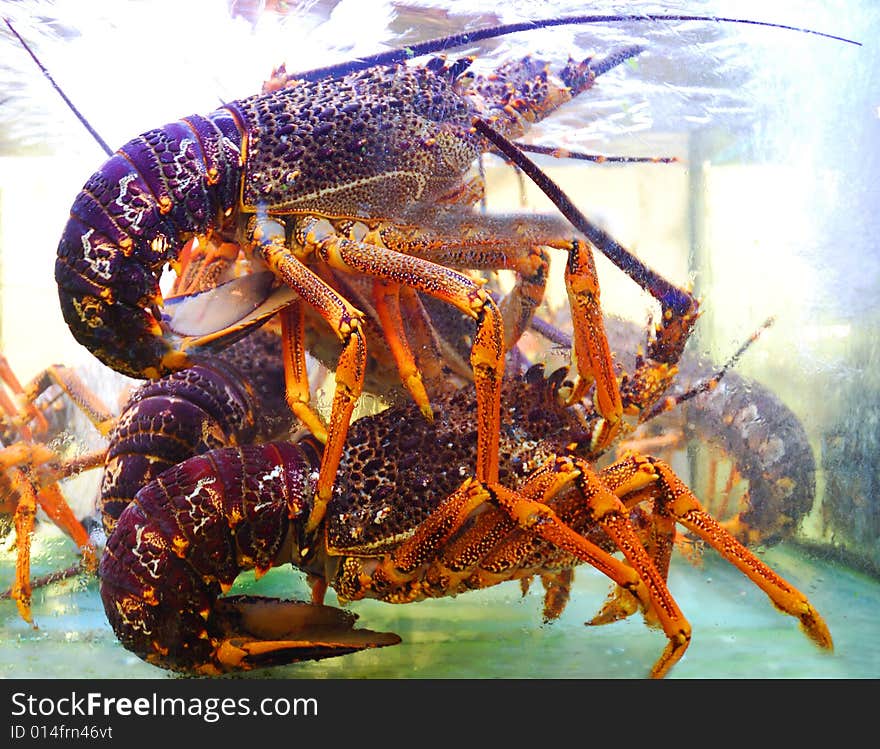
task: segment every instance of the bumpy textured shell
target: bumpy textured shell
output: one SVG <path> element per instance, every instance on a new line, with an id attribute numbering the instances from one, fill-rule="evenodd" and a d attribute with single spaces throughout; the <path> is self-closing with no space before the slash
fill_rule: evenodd
<path id="1" fill-rule="evenodd" d="M 315 212 L 330 216 L 397 217 L 415 203 L 427 204 L 457 183 L 478 155 L 477 138 L 471 131 L 472 114 L 465 100 L 453 90 L 447 71 L 396 66 L 371 69 L 341 77 L 300 83 L 287 88 L 237 101 L 227 106 L 243 121 L 247 138 L 243 199 L 245 209 L 292 212 Z"/>
<path id="2" fill-rule="evenodd" d="M 476 428 L 472 420 L 474 391 L 470 387 L 433 399 L 434 423 L 429 425 L 410 403 L 387 411 L 373 418 L 359 420 L 352 425 L 337 479 L 333 501 L 328 509 L 328 547 L 342 553 L 358 554 L 390 548 L 407 535 L 472 474 L 476 443 Z M 514 486 L 552 455 L 566 453 L 566 445 L 586 437 L 572 411 L 559 407 L 544 379 L 533 384 L 520 380 L 506 381 L 502 401 L 500 480 L 505 486 Z"/>
<path id="3" fill-rule="evenodd" d="M 210 614 L 223 586 L 230 586 L 242 569 L 255 567 L 267 569 L 274 564 L 288 533 L 291 513 L 313 490 L 311 459 L 295 445 L 286 442 L 221 450 L 195 457 L 165 472 L 159 479 L 146 485 L 124 512 L 108 542 L 100 564 L 101 594 L 108 619 L 124 646 L 158 664 L 184 670 L 210 661 L 223 622 Z"/>
<path id="4" fill-rule="evenodd" d="M 280 340 L 270 332 L 257 331 L 210 360 L 144 385 L 133 393 L 122 412 L 112 434 L 100 494 L 102 520 L 108 534 L 139 489 L 166 469 L 191 457 L 219 447 L 251 443 L 289 432 L 295 420 L 285 402 Z"/>

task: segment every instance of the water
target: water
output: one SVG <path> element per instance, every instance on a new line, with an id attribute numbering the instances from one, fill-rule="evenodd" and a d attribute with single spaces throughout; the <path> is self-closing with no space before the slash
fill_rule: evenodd
<path id="1" fill-rule="evenodd" d="M 537 588 L 523 598 L 515 582 L 451 598 L 397 606 L 367 600 L 350 606 L 360 617 L 357 625 L 374 630 L 395 632 L 403 638 L 400 645 L 319 661 L 257 671 L 225 678 L 286 679 L 362 678 L 473 679 L 632 679 L 645 677 L 666 643 L 662 633 L 647 628 L 639 617 L 600 627 L 585 627 L 583 623 L 596 614 L 610 587 L 596 572 L 579 570 L 570 602 L 560 619 L 546 626 L 541 623 L 541 598 Z M 795 620 L 776 611 L 763 594 L 733 569 L 708 553 L 699 568 L 676 556 L 670 577 L 670 588 L 693 628 L 693 642 L 668 679 L 877 678 L 880 673 L 880 647 L 870 633 L 876 630 L 875 617 L 880 601 L 880 582 L 840 564 L 817 559 L 783 544 L 766 551 L 761 558 L 806 593 L 825 618 L 834 639 L 834 653 L 819 650 L 802 634 Z M 78 579 L 34 593 L 34 630 L 18 618 L 12 602 L 0 603 L 0 675 L 7 678 L 160 679 L 181 677 L 144 663 L 119 645 L 105 619 L 95 580 Z M 274 570 L 257 583 L 246 574 L 233 592 L 297 598 L 307 598 L 307 589 L 299 576 L 287 568 Z M 65 540 L 55 536 L 46 549 L 52 564 L 75 561 L 71 555 L 60 552 Z M 12 574 L 12 556 L 5 553 L 0 570 L 5 578 Z M 37 562 L 37 572 L 53 567 Z"/>

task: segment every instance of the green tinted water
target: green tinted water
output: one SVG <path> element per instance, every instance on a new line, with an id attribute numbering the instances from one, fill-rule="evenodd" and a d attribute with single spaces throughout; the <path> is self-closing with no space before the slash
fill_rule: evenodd
<path id="1" fill-rule="evenodd" d="M 559 620 L 550 625 L 541 625 L 541 597 L 537 586 L 523 598 L 515 582 L 453 598 L 399 606 L 367 601 L 351 605 L 365 628 L 399 633 L 401 645 L 321 661 L 303 663 L 245 674 L 243 678 L 311 679 L 316 678 L 540 678 L 639 678 L 645 675 L 665 644 L 661 633 L 647 629 L 639 617 L 594 629 L 582 626 L 601 605 L 610 586 L 598 573 L 582 567 L 569 604 Z M 880 647 L 874 614 L 880 607 L 880 582 L 839 565 L 807 557 L 792 547 L 778 546 L 761 555 L 776 570 L 807 594 L 826 620 L 835 640 L 835 653 L 821 652 L 802 634 L 793 618 L 778 613 L 756 587 L 713 554 L 706 554 L 702 568 L 693 567 L 681 557 L 674 558 L 669 586 L 694 629 L 693 642 L 681 662 L 671 671 L 670 678 L 877 678 L 880 674 Z M 141 661 L 118 644 L 104 616 L 96 581 L 78 578 L 35 591 L 33 610 L 36 630 L 19 619 L 12 601 L 0 601 L 0 675 L 6 678 L 180 678 Z M 287 568 L 274 570 L 256 584 L 247 574 L 238 582 L 237 591 L 305 599 L 308 590 L 298 575 Z M 50 529 L 43 529 L 36 542 L 35 575 L 75 561 L 67 541 Z M 8 549 L 3 555 L 0 580 L 11 580 L 14 558 Z M 336 604 L 331 592 L 327 603 Z"/>

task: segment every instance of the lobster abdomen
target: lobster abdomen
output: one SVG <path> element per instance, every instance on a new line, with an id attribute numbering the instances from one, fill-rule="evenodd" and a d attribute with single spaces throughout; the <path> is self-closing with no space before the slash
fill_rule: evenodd
<path id="1" fill-rule="evenodd" d="M 283 373 L 280 340 L 273 334 L 259 330 L 215 357 L 141 386 L 129 399 L 111 435 L 99 500 L 104 527 L 109 535 L 121 514 L 140 488 L 171 466 L 212 449 L 264 441 L 289 432 L 297 422 L 284 401 Z"/>
<path id="2" fill-rule="evenodd" d="M 219 219 L 236 206 L 241 170 L 240 158 L 242 135 L 232 114 L 224 108 L 204 117 L 195 115 L 140 135 L 123 146 L 89 179 L 76 198 L 58 248 L 55 270 L 62 313 L 75 338 L 107 365 L 124 374 L 140 378 L 154 378 L 179 367 L 166 357 L 172 353 L 159 331 L 160 276 L 164 265 L 178 256 L 187 238 L 217 226 Z"/>
<path id="3" fill-rule="evenodd" d="M 227 621 L 223 608 L 214 606 L 221 593 L 229 588 L 242 570 L 254 568 L 264 572 L 277 563 L 290 561 L 281 555 L 294 519 L 307 514 L 314 488 L 315 458 L 292 443 L 267 443 L 263 445 L 223 449 L 187 460 L 146 485 L 122 514 L 108 542 L 99 567 L 102 601 L 111 626 L 124 646 L 153 663 L 167 668 L 189 670 L 213 663 L 216 649 L 236 623 Z"/>

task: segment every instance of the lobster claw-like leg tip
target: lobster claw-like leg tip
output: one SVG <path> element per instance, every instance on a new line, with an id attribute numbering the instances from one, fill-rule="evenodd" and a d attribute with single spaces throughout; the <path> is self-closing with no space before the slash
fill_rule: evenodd
<path id="1" fill-rule="evenodd" d="M 801 621 L 801 626 L 806 635 L 819 647 L 832 652 L 834 649 L 832 637 L 829 629 L 823 618 L 810 606 L 807 611 L 800 617 Z"/>
<path id="2" fill-rule="evenodd" d="M 248 670 L 309 660 L 316 660 L 401 643 L 401 638 L 397 634 L 353 628 L 358 615 L 331 607 L 306 602 L 246 596 L 220 598 L 215 609 L 226 630 L 215 652 L 215 659 L 222 670 Z"/>
<path id="3" fill-rule="evenodd" d="M 588 626 L 598 626 L 618 621 L 626 618 L 639 611 L 639 603 L 635 596 L 617 585 L 607 599 L 598 613 L 591 619 L 584 623 Z"/>

